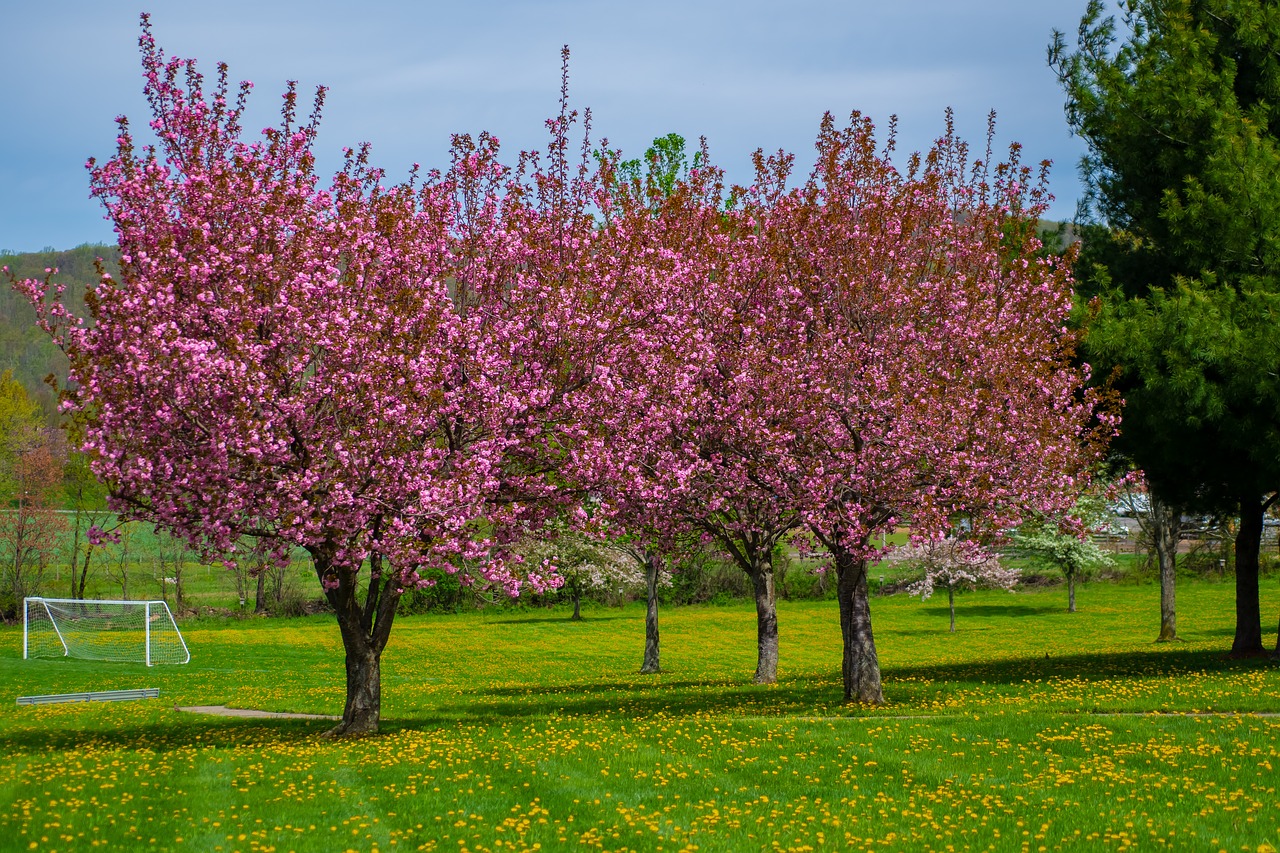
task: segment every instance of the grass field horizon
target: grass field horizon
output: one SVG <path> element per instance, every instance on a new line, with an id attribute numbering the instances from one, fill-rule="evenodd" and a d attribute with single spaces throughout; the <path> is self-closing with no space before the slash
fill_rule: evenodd
<path id="1" fill-rule="evenodd" d="M 16 841 L 12 849 L 85 849 L 108 844 L 134 849 L 269 850 L 443 850 L 1066 849 L 1147 847 L 1265 851 L 1280 846 L 1275 767 L 1280 759 L 1280 670 L 1268 660 L 1228 661 L 1234 622 L 1234 585 L 1200 581 L 1179 588 L 1180 643 L 1157 644 L 1158 587 L 1094 582 L 1078 590 L 1080 613 L 1066 614 L 1062 588 L 966 593 L 957 600 L 957 633 L 947 633 L 946 600 L 876 597 L 872 609 L 889 705 L 872 709 L 840 703 L 838 623 L 831 601 L 780 602 L 780 683 L 754 686 L 754 611 L 749 604 L 671 608 L 662 611 L 663 674 L 638 675 L 643 639 L 643 607 L 592 608 L 578 624 L 563 610 L 501 610 L 399 618 L 383 662 L 383 732 L 372 739 L 324 741 L 325 721 L 231 719 L 180 713 L 174 705 L 216 705 L 318 714 L 340 714 L 344 687 L 341 645 L 332 617 L 183 621 L 192 664 L 161 668 L 62 660 L 22 661 L 20 628 L 0 630 L 0 680 L 9 696 L 159 686 L 159 701 L 10 709 L 0 720 L 4 753 L 0 838 Z M 1273 646 L 1280 584 L 1263 579 L 1264 640 Z"/>

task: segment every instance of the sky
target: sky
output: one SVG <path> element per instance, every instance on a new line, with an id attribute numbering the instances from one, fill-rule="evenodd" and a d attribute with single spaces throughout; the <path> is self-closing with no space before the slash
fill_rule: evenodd
<path id="1" fill-rule="evenodd" d="M 571 106 L 591 108 L 595 132 L 631 158 L 640 156 L 653 138 L 675 131 L 692 142 L 705 135 L 714 161 L 735 181 L 748 181 L 752 151 L 792 151 L 806 173 L 823 112 L 845 119 L 855 109 L 871 116 L 882 131 L 898 115 L 898 156 L 927 147 L 943 131 L 945 108 L 954 108 L 958 132 L 977 149 L 985 147 L 987 113 L 997 111 L 997 150 L 1019 141 L 1026 161 L 1053 160 L 1051 219 L 1071 219 L 1080 192 L 1077 165 L 1085 146 L 1065 125 L 1062 92 L 1045 59 L 1054 28 L 1073 36 L 1086 0 L 775 0 L 610 2 L 606 0 L 436 2 L 432 0 L 137 2 L 133 0 L 0 0 L 5 47 L 0 93 L 0 250 L 31 251 L 115 240 L 99 204 L 90 198 L 85 160 L 113 154 L 116 115 L 127 114 L 136 130 L 148 121 L 137 49 L 138 13 L 150 11 L 157 41 L 167 54 L 196 59 L 211 78 L 218 61 L 228 62 L 232 79 L 255 82 L 246 128 L 272 125 L 286 80 L 297 80 L 302 92 L 329 87 L 317 150 L 322 168 L 335 169 L 342 147 L 370 141 L 375 163 L 399 180 L 413 163 L 444 166 L 451 134 L 490 131 L 512 152 L 545 145 L 544 120 L 558 112 L 562 45 L 571 47 Z"/>

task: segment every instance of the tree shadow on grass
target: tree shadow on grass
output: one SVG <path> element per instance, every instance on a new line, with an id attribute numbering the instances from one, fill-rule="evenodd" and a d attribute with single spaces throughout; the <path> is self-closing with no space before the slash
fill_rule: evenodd
<path id="1" fill-rule="evenodd" d="M 508 626 L 516 626 L 545 623 L 570 626 L 575 625 L 586 625 L 597 622 L 624 620 L 635 620 L 635 618 L 623 615 L 602 615 L 586 614 L 579 620 L 573 620 L 567 616 L 548 617 L 544 616 L 521 618 L 496 618 L 485 620 L 485 624 L 491 626 L 501 625 Z"/>
<path id="2" fill-rule="evenodd" d="M 176 716 L 149 724 L 131 724 L 111 728 L 102 723 L 74 729 L 63 721 L 50 721 L 51 728 L 34 730 L 28 728 L 0 730 L 0 753 L 10 756 L 97 746 L 165 752 L 193 747 L 240 748 L 262 746 L 289 746 L 311 743 L 334 726 L 334 721 L 284 718 L 241 718 L 181 713 Z"/>
<path id="3" fill-rule="evenodd" d="M 968 618 L 1003 617 L 1016 618 L 1047 615 L 1064 612 L 1066 608 L 1065 604 L 1060 607 L 1052 605 L 1034 606 L 1023 604 L 968 604 L 958 601 L 956 607 L 957 624 Z M 949 617 L 949 609 L 947 605 L 938 606 L 934 605 L 922 609 L 931 616 Z"/>
<path id="4" fill-rule="evenodd" d="M 884 693 L 891 704 L 878 708 L 842 704 L 839 672 L 786 675 L 774 686 L 751 684 L 748 672 L 741 679 L 633 678 L 599 682 L 525 687 L 485 687 L 464 692 L 460 701 L 412 708 L 390 700 L 382 724 L 383 734 L 448 728 L 459 724 L 501 727 L 522 719 L 592 717 L 630 720 L 716 716 L 750 720 L 769 717 L 799 723 L 810 717 L 880 718 L 906 715 L 947 716 L 963 709 L 975 689 L 990 692 L 985 702 L 997 701 L 1030 682 L 1052 691 L 1054 681 L 1094 682 L 1223 674 L 1277 667 L 1266 659 L 1228 660 L 1225 651 L 1194 651 L 1165 645 L 1138 652 L 1030 656 L 978 662 L 884 667 Z M 16 755 L 94 745 L 171 751 L 196 744 L 221 748 L 313 744 L 333 725 L 327 720 L 213 718 L 180 713 L 145 724 L 134 723 L 115 728 L 102 721 L 86 720 L 84 725 L 73 729 L 67 720 L 49 719 L 50 729 L 11 724 L 0 732 L 0 754 Z M 968 693 L 958 708 L 945 703 L 961 693 Z"/>
<path id="5" fill-rule="evenodd" d="M 1202 629 L 1184 632 L 1188 635 L 1197 635 L 1209 637 L 1234 637 L 1235 633 L 1235 626 L 1225 626 L 1222 627 Z"/>
<path id="6" fill-rule="evenodd" d="M 642 718 L 712 714 L 748 716 L 880 716 L 907 713 L 955 713 L 938 706 L 961 691 L 990 690 L 994 702 L 1016 685 L 1040 682 L 1052 689 L 1053 680 L 1094 683 L 1112 680 L 1160 678 L 1234 672 L 1277 666 L 1265 659 L 1229 660 L 1223 651 L 1193 651 L 1164 646 L 1150 651 L 1019 657 L 993 661 L 896 667 L 887 665 L 883 673 L 885 695 L 890 704 L 879 708 L 841 704 L 842 690 L 838 673 L 787 676 L 771 687 L 752 684 L 746 675 L 740 680 L 696 681 L 692 680 L 618 681 L 525 688 L 495 687 L 467 691 L 465 701 L 424 708 L 422 717 L 409 713 L 419 724 L 454 722 L 500 723 L 519 718 L 610 715 Z"/>
<path id="7" fill-rule="evenodd" d="M 706 689 L 734 689 L 746 686 L 763 690 L 777 689 L 771 686 L 756 685 L 737 679 L 675 680 L 667 677 L 636 674 L 634 681 L 624 681 L 566 684 L 554 687 L 541 686 L 480 688 L 463 692 L 480 697 L 523 697 L 548 694 L 572 694 L 581 695 L 628 694 L 639 691 L 657 690 Z"/>
<path id="8" fill-rule="evenodd" d="M 1060 654 L 1051 649 L 1042 656 L 1027 656 L 999 660 L 886 668 L 885 680 L 910 679 L 939 682 L 981 682 L 1006 685 L 1037 679 L 1064 678 L 1086 681 L 1098 681 L 1120 677 L 1145 678 L 1197 674 L 1201 672 L 1228 672 L 1257 666 L 1257 662 L 1228 660 L 1226 647 L 1220 650 L 1191 650 L 1163 644 L 1150 650 L 1116 653 Z"/>

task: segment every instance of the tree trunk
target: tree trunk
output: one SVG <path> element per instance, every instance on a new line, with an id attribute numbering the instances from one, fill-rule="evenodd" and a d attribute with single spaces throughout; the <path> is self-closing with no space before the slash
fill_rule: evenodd
<path id="1" fill-rule="evenodd" d="M 846 549 L 828 544 L 834 555 L 837 572 L 837 589 L 842 635 L 842 669 L 845 702 L 884 705 L 878 656 L 874 641 L 870 614 L 866 559 L 857 559 Z"/>
<path id="2" fill-rule="evenodd" d="M 342 722 L 328 733 L 332 736 L 356 736 L 377 733 L 380 719 L 380 651 L 375 650 L 369 638 L 359 624 L 350 625 L 339 615 L 339 623 L 344 643 L 346 678 L 346 697 Z"/>
<path id="3" fill-rule="evenodd" d="M 184 605 L 184 597 L 183 590 L 184 586 L 183 571 L 183 559 L 185 556 L 185 552 L 179 552 L 179 559 L 175 562 L 174 579 L 174 597 L 175 609 L 181 609 Z"/>
<path id="4" fill-rule="evenodd" d="M 581 621 L 582 617 L 580 611 L 580 602 L 581 594 L 576 584 L 571 589 L 572 600 L 574 606 L 573 613 L 571 617 L 571 621 Z"/>
<path id="5" fill-rule="evenodd" d="M 1076 613 L 1075 582 L 1075 571 L 1067 573 L 1066 577 L 1068 586 L 1068 592 L 1069 602 L 1068 613 Z"/>
<path id="6" fill-rule="evenodd" d="M 257 576 L 255 603 L 255 613 L 262 614 L 267 613 L 266 590 L 266 571 L 264 568 Z"/>
<path id="7" fill-rule="evenodd" d="M 82 522 L 81 515 L 77 510 L 75 517 L 75 522 L 72 533 L 72 543 L 70 551 L 70 597 L 75 599 L 83 597 L 77 594 L 79 586 L 80 544 Z"/>
<path id="8" fill-rule="evenodd" d="M 77 513 L 71 555 L 71 598 L 76 599 L 84 599 L 88 576 L 92 557 L 96 548 L 89 542 L 84 542 L 83 555 L 81 551 L 81 520 L 79 511 Z"/>
<path id="9" fill-rule="evenodd" d="M 950 619 L 950 632 L 955 633 L 956 627 L 954 585 L 949 582 L 947 586 L 948 591 Z"/>
<path id="10" fill-rule="evenodd" d="M 377 733 L 380 719 L 380 657 L 389 637 L 400 592 L 397 584 L 383 578 L 381 554 L 374 553 L 369 559 L 368 584 L 363 605 L 359 599 L 359 573 L 356 569 L 333 565 L 333 556 L 337 549 L 335 542 L 309 547 L 318 577 L 337 618 L 345 650 L 346 696 L 342 721 L 327 733 L 331 737 L 361 736 Z"/>
<path id="11" fill-rule="evenodd" d="M 1236 630 L 1230 656 L 1234 658 L 1251 657 L 1266 654 L 1262 644 L 1259 590 L 1259 561 L 1261 537 L 1263 530 L 1264 508 L 1259 499 L 1255 496 L 1240 499 L 1240 525 L 1236 540 L 1235 572 L 1236 576 Z"/>
<path id="12" fill-rule="evenodd" d="M 86 549 L 73 596 L 73 598 L 84 600 L 91 559 L 95 548 L 89 545 Z"/>
<path id="13" fill-rule="evenodd" d="M 645 563 L 644 567 L 646 586 L 646 599 L 647 605 L 645 626 L 646 634 L 643 663 L 640 672 L 644 674 L 660 673 L 660 656 L 658 610 L 658 583 L 662 562 L 661 558 L 656 554 L 645 552 Z"/>
<path id="14" fill-rule="evenodd" d="M 1176 609 L 1176 556 L 1181 512 L 1152 494 L 1151 499 L 1151 535 L 1159 569 L 1161 593 L 1161 623 L 1157 643 L 1177 640 Z"/>
<path id="15" fill-rule="evenodd" d="M 757 612 L 758 662 L 754 680 L 758 684 L 775 684 L 777 679 L 778 651 L 778 631 L 774 582 L 772 568 L 766 561 L 756 566 L 751 575 Z"/>
<path id="16" fill-rule="evenodd" d="M 236 587 L 236 593 L 241 609 L 245 607 L 247 595 L 247 581 L 244 566 L 240 564 L 236 564 L 232 571 Z M 175 556 L 175 564 L 181 558 L 180 556 Z M 162 573 L 164 570 L 162 560 Z"/>

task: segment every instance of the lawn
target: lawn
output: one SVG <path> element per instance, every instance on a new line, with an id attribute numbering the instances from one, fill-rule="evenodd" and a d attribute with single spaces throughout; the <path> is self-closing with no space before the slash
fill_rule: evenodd
<path id="1" fill-rule="evenodd" d="M 888 596 L 872 602 L 889 706 L 852 709 L 839 704 L 838 625 L 833 601 L 780 604 L 780 684 L 754 687 L 754 612 L 749 604 L 671 609 L 662 613 L 664 675 L 640 677 L 643 609 L 588 609 L 585 622 L 570 623 L 564 610 L 503 610 L 401 619 L 383 662 L 384 734 L 355 742 L 323 741 L 324 721 L 230 719 L 177 712 L 174 705 L 213 705 L 334 714 L 342 708 L 342 661 L 336 626 L 328 617 L 183 622 L 193 662 L 181 668 L 20 659 L 21 630 L 0 630 L 0 683 L 9 709 L 0 720 L 0 848 L 20 850 L 148 849 L 251 850 L 496 850 L 1115 849 L 1274 850 L 1279 847 L 1280 667 L 1265 661 L 1227 661 L 1234 614 L 1232 584 L 1200 582 L 1179 590 L 1182 643 L 1157 646 L 1158 588 L 1095 582 L 1079 590 L 1079 614 L 1066 615 L 1063 589 L 965 594 L 958 599 L 958 632 L 947 634 L 946 602 Z M 158 686 L 160 701 L 16 708 L 17 695 Z M 1268 629 L 1280 611 L 1280 584 L 1264 579 L 1263 608 Z"/>

